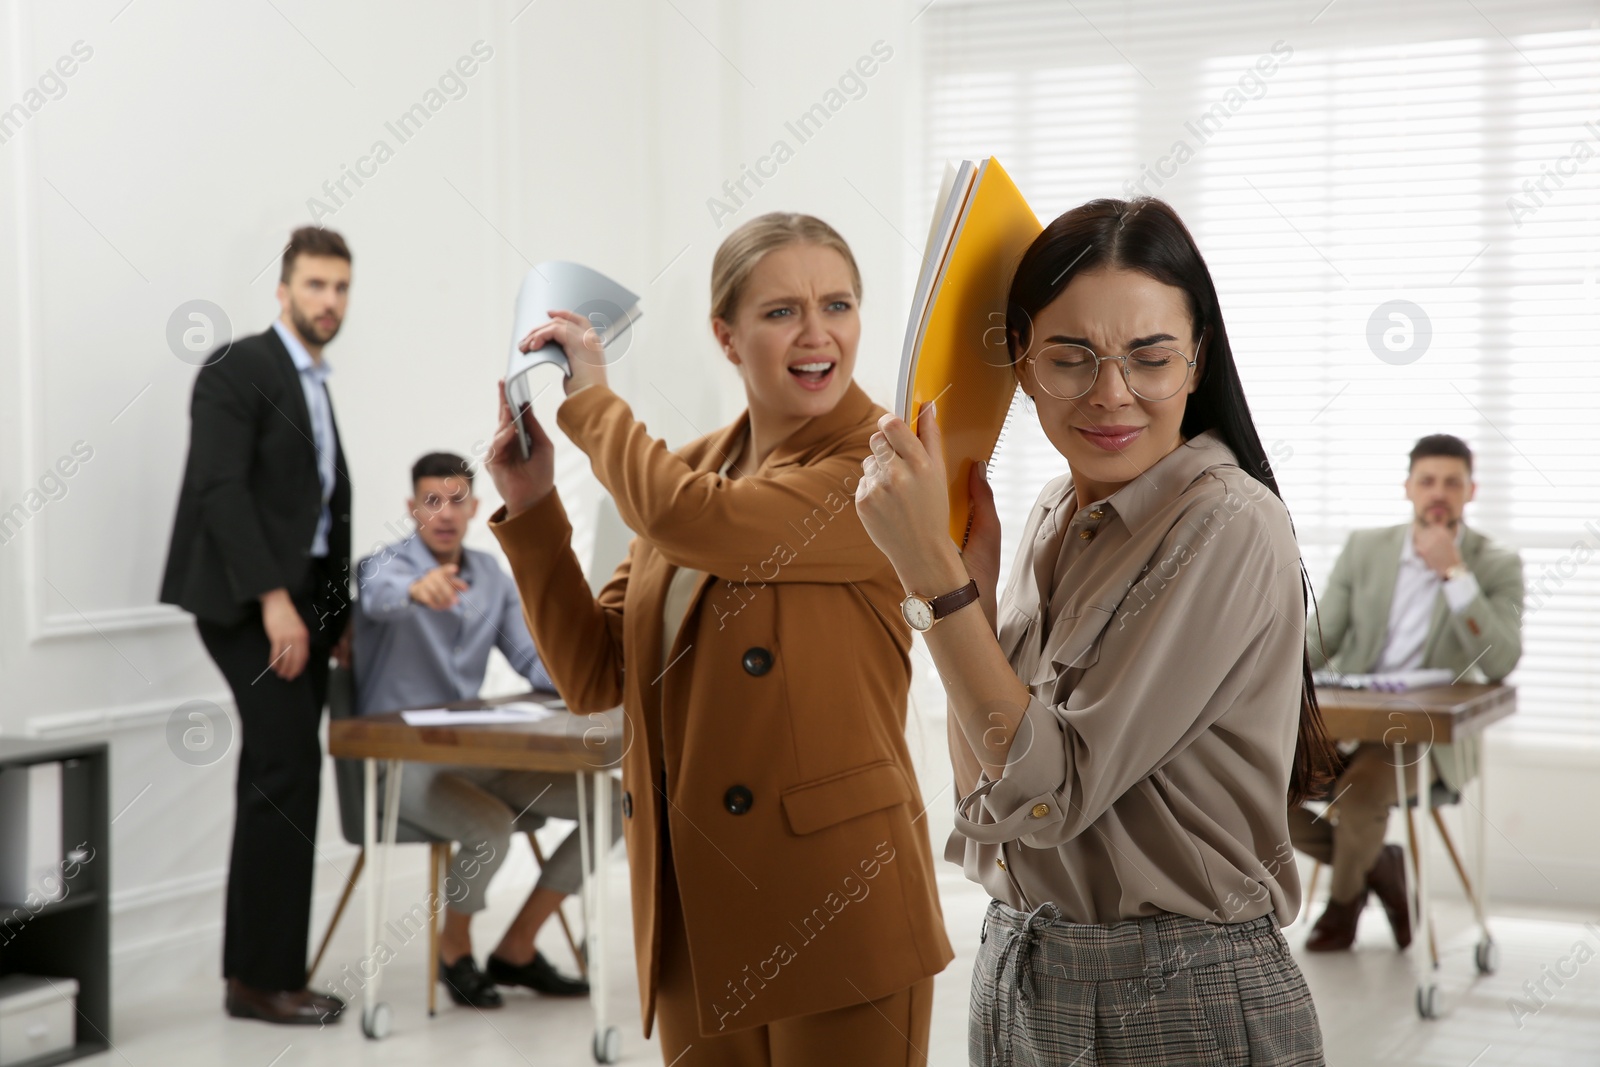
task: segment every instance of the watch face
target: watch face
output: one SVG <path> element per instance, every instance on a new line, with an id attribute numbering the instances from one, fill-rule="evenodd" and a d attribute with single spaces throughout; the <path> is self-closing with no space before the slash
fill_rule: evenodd
<path id="1" fill-rule="evenodd" d="M 926 631 L 931 628 L 934 622 L 933 611 L 927 602 L 915 596 L 909 596 L 901 602 L 902 614 L 908 624 L 914 629 L 920 631 Z"/>

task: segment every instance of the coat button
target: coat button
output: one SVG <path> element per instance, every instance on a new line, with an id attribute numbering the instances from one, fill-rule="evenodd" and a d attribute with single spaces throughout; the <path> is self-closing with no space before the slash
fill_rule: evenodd
<path id="1" fill-rule="evenodd" d="M 624 817 L 631 818 L 632 812 L 632 805 L 631 792 L 624 791 L 622 798 L 622 812 Z"/>
<path id="2" fill-rule="evenodd" d="M 724 806 L 729 813 L 736 815 L 742 815 L 749 811 L 753 803 L 753 795 L 749 789 L 742 785 L 736 785 L 729 788 L 724 795 Z"/>
<path id="3" fill-rule="evenodd" d="M 761 647 L 753 647 L 745 651 L 741 660 L 743 668 L 748 674 L 758 677 L 765 675 L 771 669 L 773 662 L 773 657 L 770 651 Z"/>

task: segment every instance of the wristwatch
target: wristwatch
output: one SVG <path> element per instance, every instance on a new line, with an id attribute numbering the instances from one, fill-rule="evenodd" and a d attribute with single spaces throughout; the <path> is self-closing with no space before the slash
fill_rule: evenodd
<path id="1" fill-rule="evenodd" d="M 978 585 L 975 579 L 953 592 L 930 598 L 914 593 L 908 595 L 900 604 L 902 616 L 911 627 L 920 632 L 927 632 L 937 622 L 963 607 L 975 602 L 980 598 Z"/>

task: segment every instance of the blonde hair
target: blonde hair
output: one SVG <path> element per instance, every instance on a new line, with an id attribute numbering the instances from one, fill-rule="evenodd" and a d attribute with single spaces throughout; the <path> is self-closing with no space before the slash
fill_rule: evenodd
<path id="1" fill-rule="evenodd" d="M 861 300 L 862 286 L 859 268 L 847 243 L 831 226 L 816 217 L 800 213 L 772 212 L 757 217 L 741 225 L 722 242 L 714 256 L 711 275 L 711 318 L 731 322 L 748 279 L 761 259 L 770 252 L 794 244 L 811 244 L 834 250 L 844 259 L 849 269 L 856 300 Z"/>

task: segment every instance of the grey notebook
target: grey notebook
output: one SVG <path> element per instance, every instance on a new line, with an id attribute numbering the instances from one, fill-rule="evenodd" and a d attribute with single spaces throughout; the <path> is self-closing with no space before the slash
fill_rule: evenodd
<path id="1" fill-rule="evenodd" d="M 518 417 L 516 425 L 523 457 L 530 455 L 532 442 L 521 415 L 530 408 L 538 389 L 534 388 L 532 371 L 541 366 L 556 366 L 564 376 L 571 376 L 566 353 L 554 343 L 524 354 L 517 347 L 530 331 L 549 320 L 549 309 L 569 310 L 589 320 L 607 347 L 627 330 L 640 315 L 638 296 L 604 275 L 582 265 L 561 260 L 537 264 L 525 277 L 516 298 L 508 368 L 505 377 L 508 402 Z"/>

